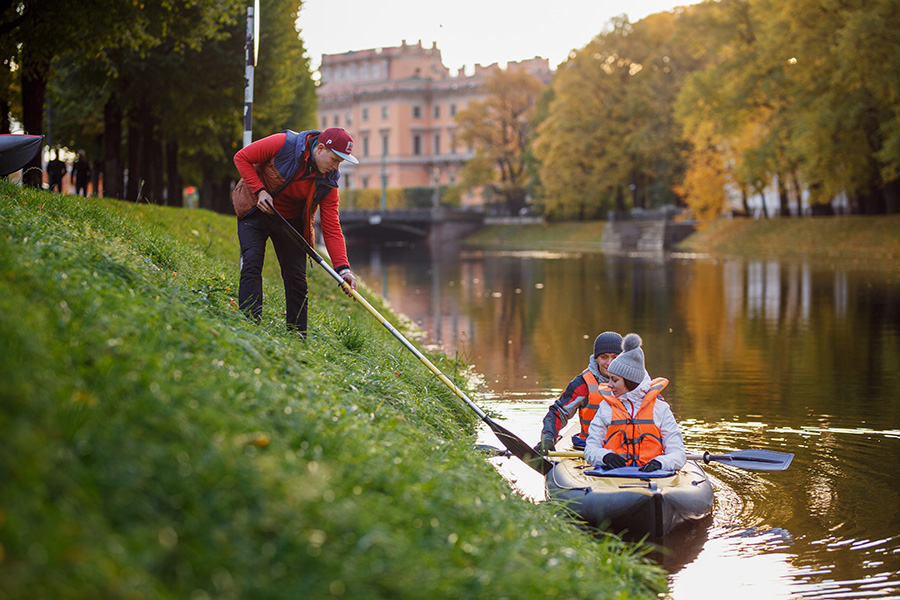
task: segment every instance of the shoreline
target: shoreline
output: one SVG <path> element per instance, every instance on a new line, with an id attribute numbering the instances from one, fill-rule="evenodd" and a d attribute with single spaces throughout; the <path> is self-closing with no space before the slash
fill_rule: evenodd
<path id="1" fill-rule="evenodd" d="M 671 251 L 676 254 L 704 255 L 714 258 L 729 256 L 747 257 L 866 260 L 891 264 L 900 259 L 900 215 L 858 216 L 842 216 L 760 220 L 744 219 L 728 219 L 702 225 Z M 489 249 L 524 250 L 558 250 L 602 253 L 604 221 L 537 223 L 533 225 L 495 225 L 489 226 L 461 240 L 461 245 Z"/>

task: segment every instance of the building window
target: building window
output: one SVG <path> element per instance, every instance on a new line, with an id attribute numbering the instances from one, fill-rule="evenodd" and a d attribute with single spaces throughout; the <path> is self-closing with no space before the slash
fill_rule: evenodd
<path id="1" fill-rule="evenodd" d="M 363 145 L 363 156 L 368 158 L 369 154 L 369 137 L 368 135 L 364 135 L 362 139 Z"/>
<path id="2" fill-rule="evenodd" d="M 369 186 L 369 177 L 369 175 L 362 176 L 362 188 L 368 188 Z"/>
<path id="3" fill-rule="evenodd" d="M 382 155 L 384 156 L 388 155 L 388 135 L 383 133 L 382 138 Z"/>
<path id="4" fill-rule="evenodd" d="M 361 117 L 363 122 L 367 122 L 369 118 L 368 107 L 364 107 L 360 110 L 362 110 L 362 115 Z"/>
<path id="5" fill-rule="evenodd" d="M 421 106 L 413 106 L 412 117 L 415 119 L 420 119 L 422 116 Z"/>
<path id="6" fill-rule="evenodd" d="M 389 114 L 388 107 L 389 106 L 385 105 L 381 107 L 381 114 L 382 120 L 386 120 L 389 118 Z"/>
<path id="7" fill-rule="evenodd" d="M 345 122 L 348 127 L 352 125 L 352 113 L 347 112 L 345 116 Z"/>
<path id="8" fill-rule="evenodd" d="M 450 145 L 450 153 L 454 155 L 456 154 L 456 138 L 455 134 L 451 134 Z"/>
<path id="9" fill-rule="evenodd" d="M 327 128 L 327 117 L 322 116 L 322 128 L 323 130 Z"/>
<path id="10" fill-rule="evenodd" d="M 352 182 L 352 175 L 350 174 L 346 174 L 344 178 L 345 180 L 345 187 L 346 189 L 350 189 L 353 187 Z"/>
<path id="11" fill-rule="evenodd" d="M 333 124 L 334 126 L 338 126 L 339 124 L 339 117 L 338 115 L 334 115 L 333 120 Z"/>
<path id="12" fill-rule="evenodd" d="M 417 156 L 421 154 L 421 135 L 417 134 L 413 136 L 413 154 Z"/>
<path id="13" fill-rule="evenodd" d="M 456 115 L 457 112 L 456 105 L 455 103 L 451 103 L 449 108 L 451 117 Z"/>
<path id="14" fill-rule="evenodd" d="M 441 137 L 440 133 L 434 133 L 433 143 L 434 141 L 433 154 L 436 156 L 440 156 L 441 152 L 440 141 L 441 143 Z"/>
<path id="15" fill-rule="evenodd" d="M 434 118 L 440 118 L 440 105 L 435 105 L 434 108 L 433 114 Z"/>

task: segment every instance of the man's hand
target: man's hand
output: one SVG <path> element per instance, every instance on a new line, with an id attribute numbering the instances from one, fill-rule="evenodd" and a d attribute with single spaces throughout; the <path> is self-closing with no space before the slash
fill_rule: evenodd
<path id="1" fill-rule="evenodd" d="M 272 196 L 265 190 L 259 191 L 257 205 L 259 209 L 265 213 L 270 215 L 274 215 L 273 200 Z"/>
<path id="2" fill-rule="evenodd" d="M 548 452 L 555 450 L 555 441 L 553 437 L 549 435 L 544 435 L 539 443 L 534 446 L 533 450 L 538 454 L 542 456 L 546 456 Z"/>
<path id="3" fill-rule="evenodd" d="M 339 274 L 345 282 L 347 282 L 350 288 L 354 291 L 358 290 L 358 285 L 356 280 L 350 269 L 342 270 Z M 341 289 L 350 297 L 353 298 L 352 292 L 341 285 Z"/>

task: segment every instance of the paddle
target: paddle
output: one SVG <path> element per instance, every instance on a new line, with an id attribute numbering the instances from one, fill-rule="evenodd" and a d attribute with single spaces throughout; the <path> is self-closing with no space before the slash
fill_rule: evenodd
<path id="1" fill-rule="evenodd" d="M 687 459 L 701 460 L 708 465 L 712 460 L 735 467 L 752 470 L 771 471 L 782 471 L 787 470 L 791 463 L 794 455 L 790 453 L 783 453 L 774 451 L 747 449 L 720 455 L 716 455 L 706 452 L 699 454 L 688 455 Z"/>
<path id="2" fill-rule="evenodd" d="M 786 471 L 790 465 L 794 455 L 789 453 L 783 453 L 774 451 L 749 449 L 736 451 L 726 454 L 711 454 L 707 452 L 700 454 L 687 454 L 687 460 L 700 460 L 707 464 L 713 461 L 722 463 L 731 466 L 750 470 L 773 471 Z M 553 457 L 584 457 L 583 451 L 550 451 L 546 456 Z"/>
<path id="3" fill-rule="evenodd" d="M 465 393 L 459 388 L 398 331 L 370 304 L 340 276 L 290 223 L 268 202 L 269 206 L 280 221 L 282 228 L 295 243 L 299 246 L 333 278 L 339 283 L 341 287 L 368 310 L 381 324 L 479 416 L 490 428 L 511 453 L 536 470 L 544 474 L 548 473 L 554 465 L 536 452 L 525 442 L 506 429 L 495 422 L 467 397 Z"/>

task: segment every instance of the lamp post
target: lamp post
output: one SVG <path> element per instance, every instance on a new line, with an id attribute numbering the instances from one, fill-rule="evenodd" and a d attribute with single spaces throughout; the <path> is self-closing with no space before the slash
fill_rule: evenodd
<path id="1" fill-rule="evenodd" d="M 247 8 L 247 37 L 245 47 L 245 57 L 246 61 L 245 72 L 245 92 L 244 115 L 243 147 L 248 146 L 252 141 L 252 115 L 254 72 L 254 68 L 257 64 L 259 31 L 259 0 L 254 0 L 254 5 Z"/>
<path id="2" fill-rule="evenodd" d="M 381 211 L 386 211 L 386 185 L 387 181 L 386 160 L 387 152 L 386 143 L 383 143 L 383 150 L 381 158 Z"/>

